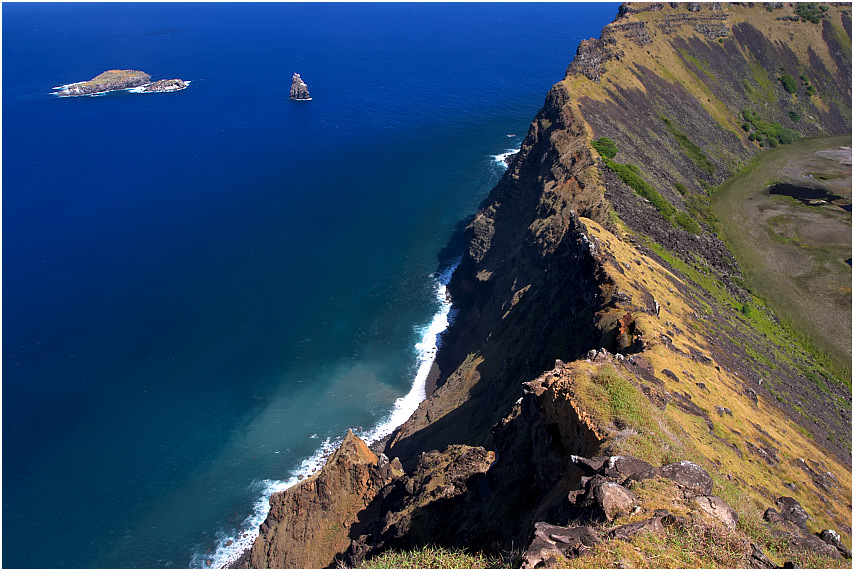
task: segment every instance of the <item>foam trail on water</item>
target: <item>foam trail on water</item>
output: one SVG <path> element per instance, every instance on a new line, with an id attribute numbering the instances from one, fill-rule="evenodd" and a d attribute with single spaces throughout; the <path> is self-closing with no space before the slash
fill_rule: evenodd
<path id="1" fill-rule="evenodd" d="M 410 391 L 404 396 L 397 399 L 391 412 L 372 429 L 361 435 L 362 439 L 371 444 L 391 434 L 393 430 L 404 423 L 426 397 L 426 383 L 441 341 L 441 335 L 453 321 L 454 313 L 447 287 L 454 271 L 460 262 L 459 257 L 446 268 L 430 276 L 434 283 L 434 294 L 439 306 L 430 323 L 418 329 L 421 338 L 415 346 L 417 357 L 417 368 Z M 236 535 L 228 535 L 224 532 L 218 532 L 216 546 L 212 554 L 194 553 L 190 566 L 197 568 L 224 568 L 238 559 L 254 542 L 258 535 L 258 529 L 269 513 L 269 501 L 272 494 L 286 489 L 320 470 L 328 457 L 336 450 L 343 440 L 343 435 L 337 439 L 326 438 L 314 455 L 302 461 L 301 465 L 291 472 L 291 478 L 284 480 L 264 480 L 253 484 L 253 488 L 257 488 L 259 496 L 254 505 L 252 514 L 243 521 Z"/>

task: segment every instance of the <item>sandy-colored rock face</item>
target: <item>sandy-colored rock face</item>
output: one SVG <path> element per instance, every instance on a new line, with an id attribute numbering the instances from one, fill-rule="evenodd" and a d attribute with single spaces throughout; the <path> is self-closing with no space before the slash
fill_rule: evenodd
<path id="1" fill-rule="evenodd" d="M 336 557 L 350 546 L 349 531 L 373 513 L 368 507 L 379 491 L 402 472 L 383 456 L 378 457 L 353 432 L 348 432 L 344 441 L 319 473 L 293 487 L 272 496 L 269 515 L 260 528 L 260 534 L 251 551 L 240 564 L 253 568 L 322 568 L 334 564 Z"/>

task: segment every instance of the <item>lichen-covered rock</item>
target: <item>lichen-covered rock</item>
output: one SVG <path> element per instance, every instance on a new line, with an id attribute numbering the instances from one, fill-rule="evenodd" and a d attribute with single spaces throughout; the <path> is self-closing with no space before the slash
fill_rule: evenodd
<path id="1" fill-rule="evenodd" d="M 608 521 L 612 521 L 617 515 L 629 513 L 634 506 L 638 504 L 638 498 L 634 493 L 620 485 L 612 482 L 601 482 L 593 490 L 594 496 L 599 506 L 605 514 Z"/>
<path id="2" fill-rule="evenodd" d="M 544 563 L 548 565 L 557 563 L 557 557 L 574 558 L 582 555 L 600 542 L 598 535 L 594 529 L 589 526 L 565 527 L 552 525 L 545 522 L 536 522 L 535 527 L 534 537 L 522 557 L 522 568 L 532 569 Z"/>
<path id="3" fill-rule="evenodd" d="M 819 534 L 819 538 L 829 545 L 835 547 L 841 555 L 847 559 L 852 559 L 852 551 L 843 544 L 839 533 L 831 529 L 825 529 Z"/>
<path id="4" fill-rule="evenodd" d="M 665 534 L 665 528 L 660 517 L 654 517 L 647 520 L 636 522 L 617 527 L 609 532 L 608 537 L 612 539 L 617 539 L 627 541 L 638 534 L 645 533 Z"/>
<path id="5" fill-rule="evenodd" d="M 703 511 L 719 521 L 731 531 L 735 531 L 738 521 L 738 513 L 722 499 L 716 496 L 698 496 L 693 499 L 696 505 Z"/>
<path id="6" fill-rule="evenodd" d="M 295 100 L 310 100 L 311 98 L 307 86 L 298 73 L 294 73 L 290 90 L 290 99 Z"/>
<path id="7" fill-rule="evenodd" d="M 647 470 L 631 476 L 627 481 L 641 481 L 657 477 L 669 479 L 675 482 L 681 487 L 697 495 L 711 496 L 713 488 L 713 482 L 711 476 L 702 468 L 694 462 L 683 460 L 683 461 Z"/>

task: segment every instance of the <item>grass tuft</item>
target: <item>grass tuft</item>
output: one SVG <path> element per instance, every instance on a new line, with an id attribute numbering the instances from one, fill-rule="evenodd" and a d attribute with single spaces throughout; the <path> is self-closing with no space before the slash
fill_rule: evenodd
<path id="1" fill-rule="evenodd" d="M 481 553 L 473 554 L 463 550 L 429 546 L 423 546 L 409 551 L 387 551 L 364 562 L 360 568 L 367 569 L 489 569 L 502 567 L 502 561 L 485 556 Z"/>

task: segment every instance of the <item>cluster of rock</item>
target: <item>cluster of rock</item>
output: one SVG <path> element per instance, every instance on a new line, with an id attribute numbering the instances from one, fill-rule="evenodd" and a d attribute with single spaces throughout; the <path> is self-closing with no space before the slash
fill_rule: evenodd
<path id="1" fill-rule="evenodd" d="M 290 90 L 290 99 L 295 100 L 311 100 L 311 98 L 307 86 L 298 73 L 294 73 Z"/>
<path id="2" fill-rule="evenodd" d="M 570 559 L 583 556 L 598 544 L 611 539 L 628 540 L 640 534 L 650 533 L 664 535 L 673 530 L 709 526 L 716 522 L 731 532 L 735 532 L 739 518 L 737 512 L 720 497 L 713 495 L 713 481 L 709 474 L 696 463 L 685 461 L 654 467 L 644 461 L 628 456 L 593 457 L 573 457 L 574 463 L 585 471 L 580 487 L 567 495 L 572 507 L 563 517 L 577 524 L 569 526 L 556 525 L 543 521 L 535 522 L 533 538 L 522 556 L 523 568 L 556 567 L 560 558 Z M 815 553 L 833 559 L 851 559 L 851 551 L 842 544 L 839 534 L 828 528 L 817 534 L 810 533 L 806 524 L 809 517 L 801 505 L 792 497 L 780 497 L 776 503 L 779 512 L 772 508 L 767 509 L 764 517 L 775 534 L 786 539 L 790 550 Z M 676 515 L 665 509 L 647 509 L 632 489 L 639 483 L 653 479 L 669 480 L 673 485 L 673 495 L 667 498 L 670 505 L 680 508 L 684 515 Z M 742 563 L 748 568 L 793 568 L 791 561 L 779 566 L 766 556 L 756 544 L 743 544 Z M 635 521 L 607 528 L 607 524 L 622 516 L 636 516 Z"/>
<path id="3" fill-rule="evenodd" d="M 64 97 L 90 95 L 112 91 L 138 88 L 142 92 L 169 92 L 183 89 L 190 83 L 179 79 L 161 80 L 151 83 L 150 75 L 144 72 L 136 70 L 108 70 L 90 80 L 62 86 L 55 91 L 56 95 Z"/>
<path id="4" fill-rule="evenodd" d="M 375 454 L 352 431 L 318 474 L 271 498 L 271 509 L 252 548 L 233 564 L 232 568 L 317 568 L 337 566 L 355 567 L 386 549 L 409 549 L 419 545 L 482 546 L 492 530 L 509 522 L 500 515 L 526 495 L 519 489 L 515 499 L 501 486 L 508 463 L 517 463 L 507 446 L 502 470 L 495 454 L 480 447 L 454 445 L 443 451 L 423 452 L 414 468 L 406 473 L 398 460 Z M 681 461 L 656 467 L 638 458 L 624 456 L 571 457 L 571 465 L 564 467 L 563 474 L 579 473 L 576 488 L 562 494 L 565 499 L 541 514 L 547 519 L 535 519 L 519 538 L 527 545 L 521 560 L 522 568 L 555 567 L 564 559 L 583 557 L 599 544 L 615 539 L 629 541 L 640 534 L 665 534 L 699 528 L 716 530 L 721 537 L 729 534 L 742 566 L 754 568 L 791 568 L 791 561 L 779 567 L 756 545 L 737 535 L 738 512 L 713 493 L 713 478 L 695 462 Z M 813 553 L 833 559 L 852 558 L 837 532 L 827 529 L 813 535 L 806 526 L 810 516 L 792 497 L 780 497 L 764 516 L 772 533 L 788 542 L 789 550 Z M 648 479 L 668 482 L 653 501 L 660 505 L 663 500 L 670 510 L 647 506 L 640 488 Z M 542 464 L 541 450 L 534 449 L 528 452 Z M 561 469 L 543 464 L 540 468 Z"/>

